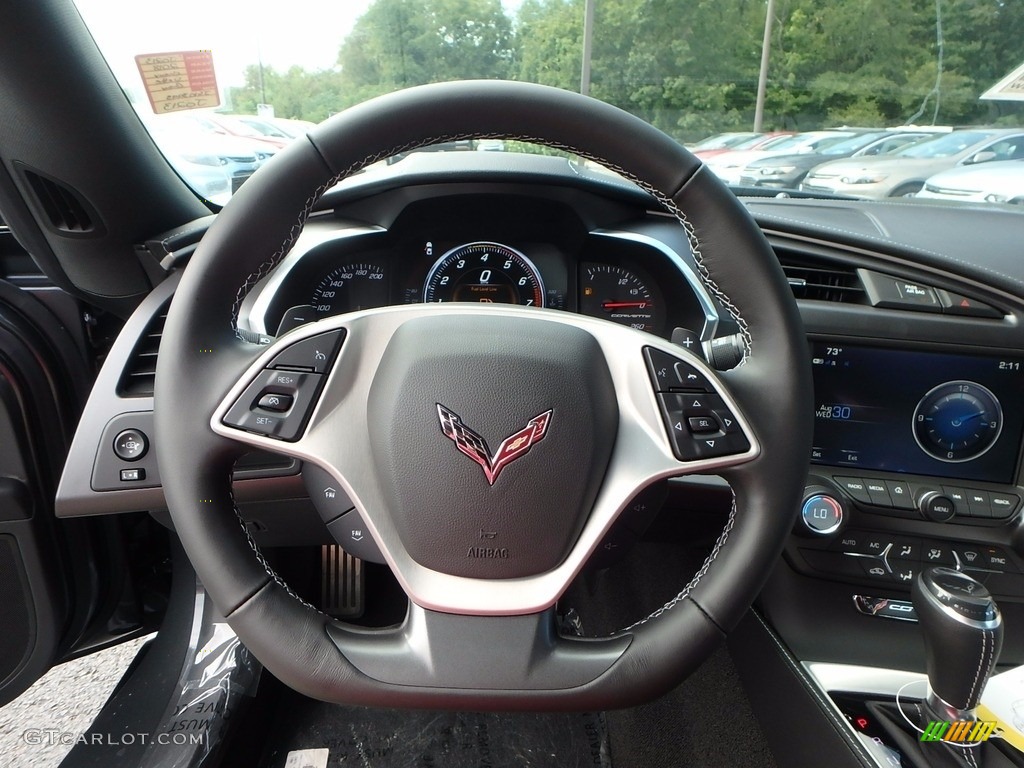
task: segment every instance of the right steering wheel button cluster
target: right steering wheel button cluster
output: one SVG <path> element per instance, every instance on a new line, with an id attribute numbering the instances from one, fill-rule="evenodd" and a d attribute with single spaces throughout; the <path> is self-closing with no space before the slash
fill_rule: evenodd
<path id="1" fill-rule="evenodd" d="M 328 370 L 344 337 L 344 329 L 340 329 L 298 341 L 280 352 L 246 389 L 223 418 L 224 424 L 251 432 L 287 441 L 297 441 L 308 420 Z"/>
<path id="2" fill-rule="evenodd" d="M 658 393 L 658 401 L 675 457 L 683 461 L 711 458 L 743 453 L 750 449 L 749 443 L 738 427 L 736 418 L 705 376 L 692 365 L 665 352 L 646 346 L 644 351 L 653 385 Z"/>

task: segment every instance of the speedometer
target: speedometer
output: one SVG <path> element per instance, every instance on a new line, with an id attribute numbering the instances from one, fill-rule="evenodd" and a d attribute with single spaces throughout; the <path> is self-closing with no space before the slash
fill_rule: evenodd
<path id="1" fill-rule="evenodd" d="M 363 263 L 345 265 L 334 269 L 321 279 L 313 292 L 310 303 L 314 307 L 318 317 L 323 317 L 388 305 L 388 291 L 384 273 L 379 266 Z"/>
<path id="2" fill-rule="evenodd" d="M 425 281 L 423 293 L 425 302 L 463 302 L 517 304 L 529 306 L 543 306 L 545 293 L 541 277 L 536 267 L 524 254 L 508 246 L 492 242 L 474 242 L 456 247 L 446 253 L 432 266 Z"/>

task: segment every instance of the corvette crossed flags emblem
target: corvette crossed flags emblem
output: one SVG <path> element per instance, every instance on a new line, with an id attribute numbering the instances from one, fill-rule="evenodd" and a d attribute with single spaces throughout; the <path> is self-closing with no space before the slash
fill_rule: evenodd
<path id="1" fill-rule="evenodd" d="M 531 447 L 545 437 L 552 413 L 551 409 L 531 419 L 525 427 L 502 441 L 496 452 L 492 455 L 483 437 L 463 424 L 460 416 L 444 406 L 438 403 L 437 410 L 443 434 L 456 444 L 457 449 L 481 466 L 489 485 L 493 485 L 498 476 L 506 466 L 529 451 Z"/>

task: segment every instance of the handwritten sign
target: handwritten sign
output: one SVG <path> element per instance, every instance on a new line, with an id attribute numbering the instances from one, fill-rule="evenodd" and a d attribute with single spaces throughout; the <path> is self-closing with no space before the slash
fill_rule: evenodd
<path id="1" fill-rule="evenodd" d="M 1015 101 L 1024 101 L 1024 63 L 1006 76 L 998 83 L 981 95 L 979 99 L 992 100 Z"/>
<path id="2" fill-rule="evenodd" d="M 220 102 L 213 63 L 212 52 L 208 50 L 198 50 L 137 55 L 135 59 L 154 113 L 162 114 L 183 110 L 217 107 Z"/>

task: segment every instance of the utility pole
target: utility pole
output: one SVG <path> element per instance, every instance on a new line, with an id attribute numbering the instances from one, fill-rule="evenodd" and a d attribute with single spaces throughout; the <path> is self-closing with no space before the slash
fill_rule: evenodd
<path id="1" fill-rule="evenodd" d="M 763 129 L 763 118 L 770 53 L 771 36 L 774 13 L 774 0 L 767 0 L 767 6 L 760 67 L 756 99 L 753 131 L 760 133 Z"/>
<path id="2" fill-rule="evenodd" d="M 594 20 L 594 6 L 595 0 L 585 0 L 585 12 L 583 38 L 582 65 L 581 74 L 580 93 L 583 95 L 589 95 L 590 91 L 591 73 L 591 55 Z"/>

